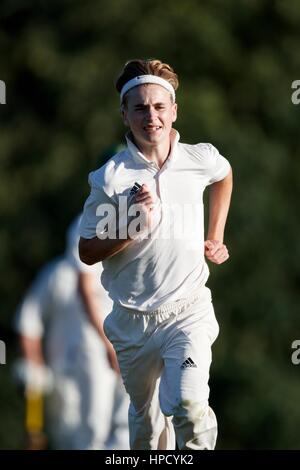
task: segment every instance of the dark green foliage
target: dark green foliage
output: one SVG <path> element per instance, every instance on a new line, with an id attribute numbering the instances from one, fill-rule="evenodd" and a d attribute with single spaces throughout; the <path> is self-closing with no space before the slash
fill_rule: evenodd
<path id="1" fill-rule="evenodd" d="M 211 402 L 217 413 L 220 426 L 219 448 L 268 449 L 299 448 L 300 394 L 300 368 L 291 364 L 291 342 L 300 337 L 298 294 L 300 277 L 299 210 L 300 141 L 299 132 L 300 105 L 296 106 L 291 103 L 292 81 L 300 78 L 299 30 L 300 8 L 296 0 L 208 1 L 182 0 L 85 0 L 19 1 L 1 0 L 0 57 L 0 77 L 7 85 L 7 105 L 1 105 L 0 174 L 0 213 L 1 325 L 10 329 L 16 306 L 37 270 L 48 260 L 64 250 L 65 231 L 73 216 L 80 211 L 88 191 L 87 174 L 99 164 L 99 157 L 106 149 L 123 140 L 124 129 L 119 117 L 118 96 L 114 89 L 114 82 L 125 60 L 140 57 L 159 58 L 173 65 L 181 80 L 178 92 L 179 116 L 176 126 L 185 142 L 212 142 L 233 163 L 235 188 L 225 241 L 231 252 L 230 262 L 223 266 L 212 266 L 209 284 L 213 291 L 216 312 L 221 328 L 220 336 L 214 347 L 211 386 Z M 22 401 L 9 381 L 9 365 L 0 367 L 1 396 L 0 448 L 22 447 Z M 14 342 L 8 340 L 8 348 L 15 350 Z"/>

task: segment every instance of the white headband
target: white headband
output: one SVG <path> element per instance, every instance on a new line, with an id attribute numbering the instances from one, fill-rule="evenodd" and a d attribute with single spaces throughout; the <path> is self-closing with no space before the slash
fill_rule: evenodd
<path id="1" fill-rule="evenodd" d="M 140 75 L 128 81 L 122 88 L 120 94 L 120 99 L 121 103 L 122 103 L 124 95 L 131 89 L 134 87 L 144 84 L 156 84 L 160 85 L 169 91 L 172 96 L 174 103 L 176 99 L 175 95 L 175 91 L 172 85 L 166 80 L 158 76 L 152 75 Z"/>

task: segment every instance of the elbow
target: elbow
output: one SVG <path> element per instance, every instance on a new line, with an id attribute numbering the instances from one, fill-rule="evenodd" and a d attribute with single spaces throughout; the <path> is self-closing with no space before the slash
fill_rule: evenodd
<path id="1" fill-rule="evenodd" d="M 96 263 L 95 262 L 92 258 L 91 258 L 85 254 L 83 254 L 80 252 L 79 251 L 79 256 L 81 261 L 85 264 L 90 266 Z"/>
<path id="2" fill-rule="evenodd" d="M 78 249 L 79 255 L 80 260 L 85 264 L 90 266 L 96 263 L 95 257 L 93 256 L 92 251 L 90 245 L 90 240 L 80 238 Z"/>

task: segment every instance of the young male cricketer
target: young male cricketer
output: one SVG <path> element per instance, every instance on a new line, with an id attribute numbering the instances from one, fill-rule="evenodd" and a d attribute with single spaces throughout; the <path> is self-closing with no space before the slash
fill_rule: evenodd
<path id="1" fill-rule="evenodd" d="M 129 412 L 130 442 L 131 449 L 175 449 L 175 436 L 179 449 L 214 449 L 217 435 L 217 423 L 215 415 L 208 403 L 209 393 L 208 379 L 211 360 L 211 346 L 218 334 L 218 326 L 213 309 L 210 290 L 205 286 L 209 273 L 205 258 L 218 265 L 229 259 L 228 250 L 223 243 L 224 229 L 229 207 L 232 188 L 232 172 L 228 162 L 212 144 L 189 145 L 179 142 L 179 133 L 171 127 L 177 116 L 175 92 L 178 86 L 178 78 L 172 68 L 158 60 L 133 60 L 126 64 L 116 84 L 120 95 L 123 120 L 130 130 L 126 137 L 127 149 L 114 155 L 104 166 L 88 175 L 91 192 L 85 204 L 81 227 L 79 248 L 81 260 L 88 265 L 103 261 L 104 271 L 101 279 L 114 302 L 113 310 L 107 318 L 104 327 L 107 336 L 116 350 L 123 380 L 131 401 Z M 129 228 L 135 216 L 127 218 L 125 223 L 126 233 L 124 237 L 124 210 L 119 196 L 128 196 L 129 212 L 138 206 L 143 216 L 142 232 L 137 234 Z M 204 230 L 202 193 L 210 184 L 209 224 L 207 237 L 204 242 Z M 178 211 L 187 207 L 195 209 L 197 217 L 184 211 L 182 227 L 189 226 L 188 235 L 178 236 L 173 230 L 179 218 Z M 108 219 L 112 222 L 110 229 L 103 229 Z M 117 221 L 117 236 L 111 229 Z M 115 208 L 106 219 L 110 207 Z"/>

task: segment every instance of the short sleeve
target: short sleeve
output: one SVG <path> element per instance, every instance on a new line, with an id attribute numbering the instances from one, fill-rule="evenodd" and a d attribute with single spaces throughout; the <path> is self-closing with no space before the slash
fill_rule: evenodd
<path id="1" fill-rule="evenodd" d="M 33 339 L 42 337 L 44 333 L 44 325 L 51 303 L 50 287 L 51 281 L 51 277 L 50 275 L 52 268 L 48 266 L 42 270 L 27 292 L 21 304 L 18 309 L 14 323 L 15 329 L 18 333 Z"/>
<path id="2" fill-rule="evenodd" d="M 216 147 L 209 143 L 202 143 L 195 146 L 195 149 L 198 157 L 202 164 L 203 172 L 207 185 L 209 185 L 222 180 L 229 174 L 231 167 L 229 161 L 224 157 L 220 154 Z"/>
<path id="3" fill-rule="evenodd" d="M 14 323 L 15 330 L 20 334 L 35 339 L 43 337 L 44 327 L 41 316 L 41 311 L 37 302 L 35 298 L 29 297 L 22 303 L 19 309 Z"/>
<path id="4" fill-rule="evenodd" d="M 104 191 L 100 186 L 95 183 L 94 178 L 94 174 L 90 172 L 89 178 L 89 182 L 91 189 L 90 194 L 85 203 L 81 220 L 79 227 L 79 235 L 84 238 L 91 239 L 97 236 L 98 230 L 97 226 L 102 221 L 100 220 L 107 216 L 107 212 L 111 211 L 115 214 L 115 209 L 114 204 L 112 200 Z"/>
<path id="5" fill-rule="evenodd" d="M 212 154 L 212 159 L 214 162 L 214 166 L 212 169 L 211 173 L 210 182 L 211 184 L 215 182 L 219 181 L 223 179 L 229 174 L 231 167 L 229 161 L 223 156 L 219 153 L 219 152 L 213 145 L 209 144 L 210 146 L 210 150 Z"/>
<path id="6" fill-rule="evenodd" d="M 79 241 L 79 228 L 81 221 L 82 217 L 80 213 L 80 215 L 76 217 L 69 227 L 67 234 L 67 241 L 66 256 L 68 260 L 76 271 L 80 273 L 84 272 L 85 273 L 91 273 L 98 272 L 97 267 L 98 269 L 98 263 L 92 266 L 87 265 L 82 262 L 79 257 L 78 247 Z"/>

